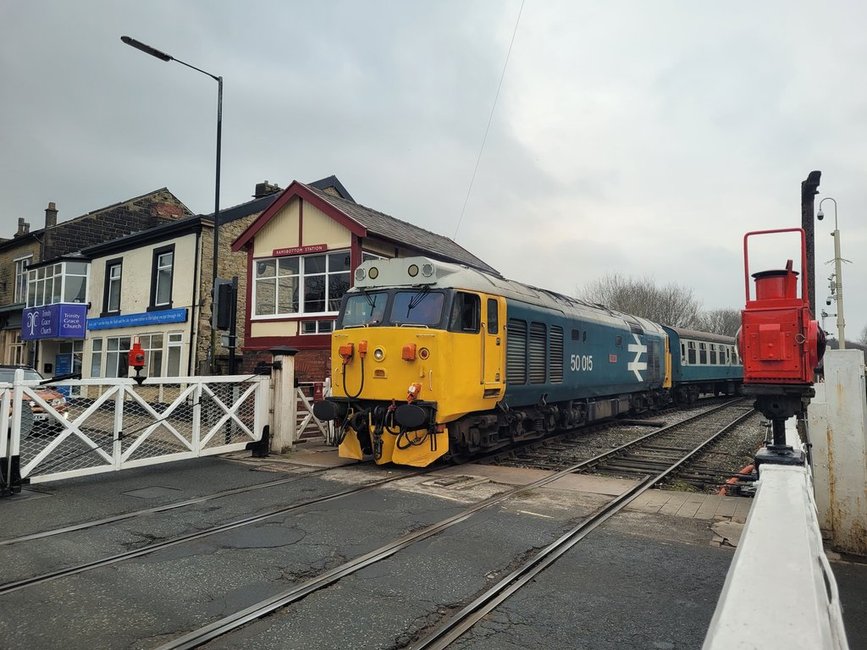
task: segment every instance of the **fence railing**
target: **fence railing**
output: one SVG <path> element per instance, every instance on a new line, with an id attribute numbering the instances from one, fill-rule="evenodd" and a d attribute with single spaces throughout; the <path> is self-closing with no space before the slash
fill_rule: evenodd
<path id="1" fill-rule="evenodd" d="M 37 482 L 73 477 L 244 449 L 251 442 L 259 441 L 268 422 L 271 398 L 269 376 L 249 376 L 147 378 L 140 385 L 130 378 L 69 380 L 46 385 L 35 381 L 24 381 L 19 373 L 13 384 L 0 384 L 0 432 L 0 462 L 3 466 L 2 479 L 6 486 L 18 478 Z"/>

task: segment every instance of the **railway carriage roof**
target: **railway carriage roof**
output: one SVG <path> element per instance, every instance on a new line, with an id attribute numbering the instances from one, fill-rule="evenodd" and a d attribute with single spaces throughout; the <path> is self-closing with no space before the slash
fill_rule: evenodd
<path id="1" fill-rule="evenodd" d="M 663 325 L 666 331 L 672 330 L 679 338 L 716 343 L 721 343 L 731 345 L 735 345 L 735 338 L 722 335 L 682 328 Z"/>

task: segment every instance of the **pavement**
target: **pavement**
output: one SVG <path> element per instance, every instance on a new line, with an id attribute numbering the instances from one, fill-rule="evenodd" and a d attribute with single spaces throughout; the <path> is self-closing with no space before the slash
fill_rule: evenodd
<path id="1" fill-rule="evenodd" d="M 103 568 L 0 595 L 0 647 L 63 648 L 150 648 L 380 546 L 387 541 L 462 511 L 465 507 L 510 486 L 529 483 L 547 472 L 464 464 L 276 517 L 252 527 L 240 528 Z M 700 648 L 752 500 L 652 490 L 591 535 L 452 645 L 458 648 Z M 254 623 L 207 646 L 217 648 L 400 648 L 510 571 L 519 560 L 550 542 L 632 482 L 574 474 L 505 502 Z M 337 490 L 344 486 L 402 473 L 394 468 L 365 466 L 338 458 L 334 450 L 308 441 L 288 456 L 254 459 L 243 453 L 229 458 L 207 458 L 34 486 L 20 496 L 0 501 L 1 539 L 180 501 L 222 490 L 263 484 L 283 477 L 299 480 L 92 529 L 0 547 L 1 583 L 80 563 Z M 842 560 L 832 563 L 842 595 L 850 647 L 867 647 L 867 623 L 854 613 L 867 611 L 867 565 Z"/>

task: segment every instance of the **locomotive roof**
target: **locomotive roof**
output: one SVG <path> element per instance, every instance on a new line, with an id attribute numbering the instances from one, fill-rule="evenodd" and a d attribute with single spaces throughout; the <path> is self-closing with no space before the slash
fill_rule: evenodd
<path id="1" fill-rule="evenodd" d="M 577 315 L 596 321 L 615 321 L 619 323 L 632 320 L 648 331 L 662 331 L 659 325 L 643 318 L 631 316 L 609 309 L 603 305 L 595 304 L 552 291 L 514 281 L 467 266 L 440 261 L 425 257 L 414 257 L 371 260 L 362 263 L 356 271 L 354 288 L 365 289 L 392 287 L 404 287 L 457 288 L 497 294 L 515 300 L 543 307 L 566 314 Z M 370 278 L 370 270 L 376 268 L 376 277 Z M 410 269 L 415 266 L 415 274 L 410 276 Z"/>

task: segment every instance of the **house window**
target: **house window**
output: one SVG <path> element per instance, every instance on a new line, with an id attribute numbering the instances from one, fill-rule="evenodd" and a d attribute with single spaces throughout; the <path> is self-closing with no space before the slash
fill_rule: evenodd
<path id="1" fill-rule="evenodd" d="M 180 376 L 181 363 L 183 339 L 183 333 L 168 333 L 167 367 L 166 370 L 167 376 L 174 377 Z"/>
<path id="2" fill-rule="evenodd" d="M 118 313 L 120 310 L 122 267 L 122 259 L 114 259 L 106 262 L 104 296 L 103 313 Z"/>
<path id="3" fill-rule="evenodd" d="M 341 299 L 349 287 L 350 275 L 350 255 L 348 251 L 302 256 L 260 259 L 255 261 L 254 286 L 255 316 L 275 316 L 337 313 Z"/>
<path id="4" fill-rule="evenodd" d="M 129 375 L 128 364 L 128 355 L 130 348 L 130 336 L 123 337 L 112 337 L 106 338 L 106 360 L 105 377 L 111 378 L 122 377 L 126 377 Z"/>
<path id="5" fill-rule="evenodd" d="M 301 334 L 307 335 L 312 334 L 332 333 L 335 320 L 319 320 L 317 321 L 305 321 L 301 323 Z"/>
<path id="6" fill-rule="evenodd" d="M 89 263 L 84 262 L 62 262 L 26 271 L 28 284 L 26 306 L 33 307 L 63 303 L 82 303 L 86 301 Z"/>
<path id="7" fill-rule="evenodd" d="M 143 335 L 139 336 L 139 342 L 144 353 L 145 357 L 145 365 L 144 372 L 147 376 L 154 377 L 162 377 L 162 371 L 163 347 L 164 336 L 161 334 Z"/>
<path id="8" fill-rule="evenodd" d="M 63 281 L 62 301 L 65 303 L 85 303 L 87 284 L 88 264 L 83 262 L 64 262 L 62 275 Z"/>
<path id="9" fill-rule="evenodd" d="M 96 378 L 101 377 L 101 373 L 103 350 L 103 342 L 102 338 L 92 339 L 91 369 L 90 372 L 90 376 Z"/>
<path id="10" fill-rule="evenodd" d="M 385 256 L 365 251 L 362 251 L 362 263 L 371 260 L 378 260 L 387 259 Z"/>
<path id="11" fill-rule="evenodd" d="M 15 281 L 13 302 L 17 303 L 24 302 L 27 296 L 28 276 L 27 265 L 32 262 L 33 256 L 31 255 L 26 257 L 15 260 Z"/>
<path id="12" fill-rule="evenodd" d="M 174 245 L 153 250 L 153 257 L 151 291 L 151 309 L 170 308 L 172 303 L 172 289 L 174 253 Z"/>

